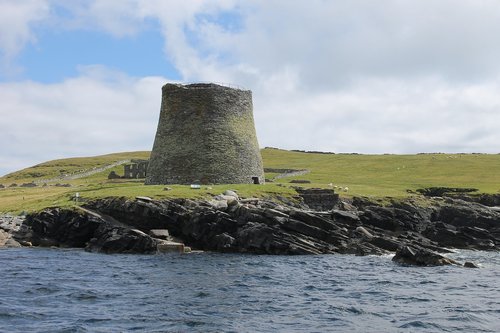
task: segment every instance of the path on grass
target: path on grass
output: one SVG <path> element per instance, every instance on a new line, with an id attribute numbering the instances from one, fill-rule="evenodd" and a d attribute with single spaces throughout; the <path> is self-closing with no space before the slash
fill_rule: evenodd
<path id="1" fill-rule="evenodd" d="M 272 181 L 273 180 L 279 179 L 287 177 L 299 176 L 304 175 L 310 173 L 310 170 L 306 169 L 283 169 L 269 168 L 265 168 L 264 170 L 265 172 L 278 173 L 276 176 L 272 177 Z"/>
<path id="2" fill-rule="evenodd" d="M 68 180 L 73 180 L 87 177 L 101 172 L 115 167 L 132 161 L 128 159 L 126 160 L 122 160 L 115 162 L 111 164 L 100 167 L 96 167 L 76 173 L 68 175 L 64 175 L 48 179 L 44 179 L 33 181 L 38 184 L 43 183 L 58 182 Z"/>

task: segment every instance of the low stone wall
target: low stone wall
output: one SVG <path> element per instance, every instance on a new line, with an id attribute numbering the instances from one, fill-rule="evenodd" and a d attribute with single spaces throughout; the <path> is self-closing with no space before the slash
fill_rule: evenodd
<path id="1" fill-rule="evenodd" d="M 310 173 L 310 170 L 304 169 L 293 169 L 273 168 L 264 168 L 264 172 L 273 173 L 279 173 L 271 179 L 274 180 L 279 179 L 287 177 L 291 177 L 304 175 Z"/>
<path id="2" fill-rule="evenodd" d="M 334 192 L 334 190 L 328 189 L 305 189 L 297 188 L 296 190 L 307 206 L 311 209 L 319 211 L 325 211 L 333 209 L 338 205 L 339 201 L 339 195 Z"/>

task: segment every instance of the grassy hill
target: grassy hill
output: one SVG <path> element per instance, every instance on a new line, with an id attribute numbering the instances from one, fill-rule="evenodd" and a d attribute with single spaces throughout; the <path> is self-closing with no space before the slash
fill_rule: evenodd
<path id="1" fill-rule="evenodd" d="M 299 184 L 305 187 L 328 187 L 330 183 L 342 188 L 349 187 L 347 192 L 340 192 L 343 196 L 360 195 L 374 197 L 403 197 L 408 195 L 407 191 L 425 187 L 438 186 L 476 188 L 485 193 L 500 193 L 500 155 L 478 154 L 429 154 L 407 155 L 372 155 L 307 153 L 268 148 L 261 150 L 265 168 L 290 169 L 306 169 L 311 171 L 304 175 L 281 178 L 264 185 L 219 185 L 194 191 L 187 186 L 178 185 L 170 186 L 171 190 L 165 191 L 165 186 L 144 186 L 141 180 L 107 180 L 110 170 L 123 175 L 123 166 L 121 165 L 98 172 L 102 168 L 121 161 L 148 158 L 150 152 L 130 152 L 91 157 L 73 158 L 50 161 L 12 173 L 0 178 L 0 183 L 6 187 L 0 190 L 0 212 L 14 212 L 35 210 L 50 206 L 66 206 L 74 204 L 72 199 L 77 192 L 84 199 L 88 199 L 109 196 L 148 196 L 158 198 L 186 197 L 195 198 L 220 193 L 226 189 L 236 189 L 243 197 L 280 195 L 292 197 L 295 193 L 290 184 L 291 179 L 309 180 L 311 184 Z M 38 187 L 19 187 L 20 184 L 36 182 Z M 275 173 L 266 173 L 267 178 L 276 177 Z M 58 183 L 71 185 L 70 187 L 54 186 Z"/>

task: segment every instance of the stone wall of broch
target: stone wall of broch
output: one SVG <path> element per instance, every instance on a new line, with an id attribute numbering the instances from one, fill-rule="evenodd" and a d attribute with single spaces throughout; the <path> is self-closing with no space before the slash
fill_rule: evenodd
<path id="1" fill-rule="evenodd" d="M 190 184 L 198 182 L 202 184 L 243 183 L 264 182 L 264 174 L 262 160 L 256 135 L 253 116 L 252 95 L 251 91 L 231 88 L 214 84 L 165 84 L 162 89 L 162 101 L 159 122 L 146 177 L 145 184 Z"/>

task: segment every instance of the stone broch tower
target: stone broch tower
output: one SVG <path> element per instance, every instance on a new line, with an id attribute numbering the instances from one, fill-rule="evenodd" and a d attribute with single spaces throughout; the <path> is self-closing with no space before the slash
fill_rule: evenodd
<path id="1" fill-rule="evenodd" d="M 231 88 L 215 84 L 200 84 L 187 85 L 175 84 L 165 84 L 162 89 L 162 101 L 159 122 L 147 172 L 145 184 L 192 184 L 198 182 L 202 184 L 219 184 L 254 183 L 263 182 L 264 178 L 263 166 L 254 125 L 252 99 L 251 91 Z"/>

